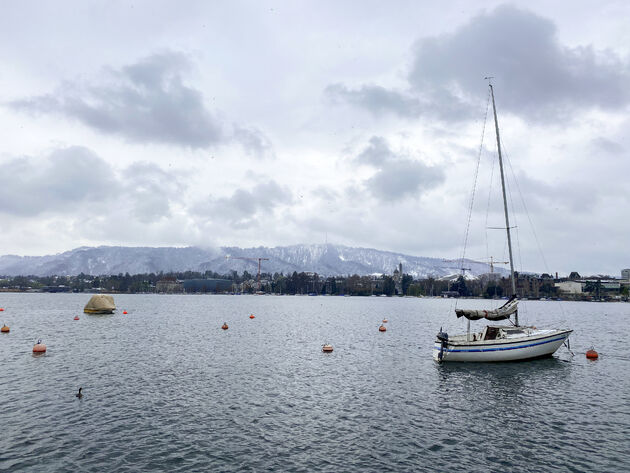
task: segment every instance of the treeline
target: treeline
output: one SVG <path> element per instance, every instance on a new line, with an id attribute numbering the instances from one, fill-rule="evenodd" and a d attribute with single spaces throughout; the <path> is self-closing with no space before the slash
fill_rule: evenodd
<path id="1" fill-rule="evenodd" d="M 76 276 L 21 276 L 0 278 L 0 289 L 7 291 L 81 292 L 148 293 L 156 292 L 157 282 L 166 280 L 174 282 L 195 279 L 226 279 L 232 282 L 230 292 L 249 293 L 260 291 L 266 293 L 280 294 L 355 295 L 361 296 L 382 295 L 388 296 L 401 295 L 417 296 L 446 295 L 499 297 L 507 293 L 503 284 L 496 282 L 487 283 L 466 281 L 461 277 L 452 282 L 430 278 L 415 281 L 410 275 L 404 274 L 395 278 L 391 276 L 348 276 L 322 277 L 315 273 L 295 272 L 286 275 L 282 273 L 262 273 L 259 284 L 256 276 L 246 271 L 240 274 L 235 271 L 222 275 L 212 271 L 201 272 L 188 271 L 184 272 L 166 272 L 130 275 L 129 273 L 114 275 L 93 276 L 82 273 Z M 550 286 L 547 292 L 553 292 Z"/>
<path id="2" fill-rule="evenodd" d="M 184 272 L 165 272 L 131 275 L 127 273 L 123 274 L 94 276 L 81 273 L 75 276 L 24 276 L 4 277 L 0 279 L 0 288 L 7 290 L 16 290 L 20 291 L 31 290 L 37 290 L 53 292 L 88 292 L 93 291 L 131 293 L 147 293 L 154 292 L 156 283 L 163 279 L 183 280 L 188 279 L 213 278 L 222 278 L 223 276 L 211 271 L 203 273 L 190 271 Z"/>
<path id="3" fill-rule="evenodd" d="M 212 271 L 201 272 L 188 271 L 184 272 L 166 272 L 133 275 L 126 274 L 94 276 L 81 273 L 76 276 L 20 276 L 0 278 L 0 291 L 85 292 L 143 293 L 155 293 L 158 281 L 170 281 L 178 285 L 182 281 L 194 279 L 221 279 L 230 281 L 222 287 L 230 287 L 224 292 L 245 293 L 298 294 L 371 296 L 385 295 L 471 297 L 503 297 L 511 294 L 511 284 L 508 278 L 486 277 L 467 279 L 461 276 L 449 280 L 432 278 L 416 279 L 407 274 L 393 276 L 348 276 L 322 277 L 315 273 L 295 272 L 290 274 L 276 273 L 261 273 L 260 285 L 256 276 L 246 271 L 240 274 L 235 271 L 222 275 Z M 515 274 L 518 297 L 545 298 L 558 297 L 553 277 L 546 275 L 540 276 Z M 628 289 L 626 285 L 618 294 L 628 297 Z M 591 290 L 600 297 L 599 286 Z"/>
<path id="4" fill-rule="evenodd" d="M 345 277 L 321 277 L 315 273 L 295 272 L 286 275 L 282 273 L 262 273 L 260 286 L 256 276 L 246 271 L 240 274 L 234 271 L 224 275 L 211 271 L 201 272 L 187 271 L 185 272 L 164 272 L 132 275 L 128 273 L 123 274 L 94 276 L 82 273 L 75 276 L 17 276 L 0 278 L 0 289 L 7 291 L 78 292 L 150 293 L 155 292 L 158 281 L 182 281 L 194 279 L 224 279 L 232 282 L 232 292 L 252 293 L 259 291 L 278 294 L 306 294 L 365 295 L 389 295 L 404 294 L 412 281 L 412 277 L 404 274 L 398 285 L 390 275 L 379 278 L 354 275 Z"/>

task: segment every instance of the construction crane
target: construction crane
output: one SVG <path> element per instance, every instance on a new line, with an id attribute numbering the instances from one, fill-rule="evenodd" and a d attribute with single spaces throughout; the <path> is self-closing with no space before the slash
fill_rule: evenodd
<path id="1" fill-rule="evenodd" d="M 479 259 L 484 260 L 485 264 L 489 264 L 490 268 L 490 272 L 491 274 L 494 273 L 494 265 L 497 264 L 509 264 L 509 261 L 494 261 L 493 257 L 491 256 L 488 258 L 481 258 Z M 489 263 L 487 263 L 487 262 L 489 258 Z"/>
<path id="2" fill-rule="evenodd" d="M 261 261 L 266 260 L 267 262 L 270 258 L 256 257 L 242 257 L 226 255 L 224 259 L 238 259 L 245 260 L 258 261 L 257 287 L 257 291 L 261 291 L 260 290 L 261 262 Z"/>

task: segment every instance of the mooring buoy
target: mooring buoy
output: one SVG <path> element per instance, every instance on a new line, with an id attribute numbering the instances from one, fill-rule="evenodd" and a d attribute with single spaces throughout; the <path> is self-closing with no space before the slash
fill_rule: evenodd
<path id="1" fill-rule="evenodd" d="M 598 359 L 598 355 L 597 350 L 596 352 L 592 346 L 586 353 L 586 358 L 591 360 Z"/>

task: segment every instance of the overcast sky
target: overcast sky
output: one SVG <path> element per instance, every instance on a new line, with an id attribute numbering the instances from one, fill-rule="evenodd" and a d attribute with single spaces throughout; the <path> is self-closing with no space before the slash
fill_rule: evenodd
<path id="1" fill-rule="evenodd" d="M 135 1 L 2 2 L 0 8 L 0 254 L 39 255 L 61 252 L 81 246 L 116 245 L 141 246 L 274 246 L 301 243 L 335 243 L 453 259 L 461 255 L 488 97 L 487 76 L 493 77 L 516 229 L 515 255 L 518 270 L 618 274 L 630 264 L 630 27 L 630 4 L 626 1 L 553 1 L 501 2 L 369 1 L 169 2 Z M 487 228 L 505 226 L 498 197 L 494 126 L 488 113 L 466 255 L 474 259 L 507 259 L 501 231 Z"/>

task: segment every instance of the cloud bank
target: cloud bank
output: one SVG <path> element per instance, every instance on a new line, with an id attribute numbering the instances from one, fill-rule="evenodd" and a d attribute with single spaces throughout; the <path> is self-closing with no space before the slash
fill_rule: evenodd
<path id="1" fill-rule="evenodd" d="M 187 55 L 172 50 L 151 55 L 119 69 L 109 67 L 104 69 L 100 75 L 90 81 L 80 80 L 62 82 L 53 93 L 15 100 L 7 103 L 12 109 L 37 115 L 58 115 L 77 121 L 99 133 L 119 136 L 131 142 L 159 144 L 199 149 L 235 142 L 241 145 L 247 155 L 258 158 L 274 156 L 272 144 L 263 132 L 254 127 L 237 124 L 227 126 L 206 106 L 204 94 L 198 89 L 186 84 L 184 77 L 194 66 Z"/>
<path id="2" fill-rule="evenodd" d="M 397 153 L 393 151 L 388 143 L 383 137 L 373 135 L 365 149 L 354 158 L 358 164 L 368 165 L 376 169 L 375 174 L 363 183 L 372 196 L 384 202 L 397 201 L 409 196 L 419 196 L 436 187 L 444 181 L 444 174 L 441 168 L 428 166 L 421 161 L 411 158 L 403 153 Z"/>
<path id="3" fill-rule="evenodd" d="M 413 45 L 411 67 L 407 74 L 407 89 L 403 91 L 389 89 L 376 85 L 364 85 L 353 88 L 340 83 L 330 84 L 325 91 L 329 97 L 367 110 L 376 115 L 387 111 L 408 119 L 423 116 L 454 122 L 473 117 L 472 110 L 479 110 L 479 103 L 485 96 L 482 78 L 493 75 L 502 110 L 532 121 L 542 123 L 569 119 L 579 110 L 595 109 L 619 111 L 630 103 L 630 63 L 613 52 L 597 50 L 593 46 L 568 47 L 561 44 L 557 37 L 555 25 L 550 21 L 531 12 L 504 4 L 489 12 L 481 13 L 453 32 L 420 39 Z"/>
<path id="4" fill-rule="evenodd" d="M 183 83 L 182 74 L 190 69 L 191 63 L 185 54 L 173 52 L 164 52 L 147 57 L 134 64 L 118 69 L 108 68 L 100 78 L 89 84 L 73 81 L 63 82 L 54 93 L 14 101 L 10 104 L 14 109 L 40 114 L 58 114 L 77 121 L 101 133 L 119 135 L 132 142 L 169 144 L 197 148 L 204 148 L 222 141 L 224 136 L 220 123 L 205 106 L 203 94 L 198 90 Z"/>

